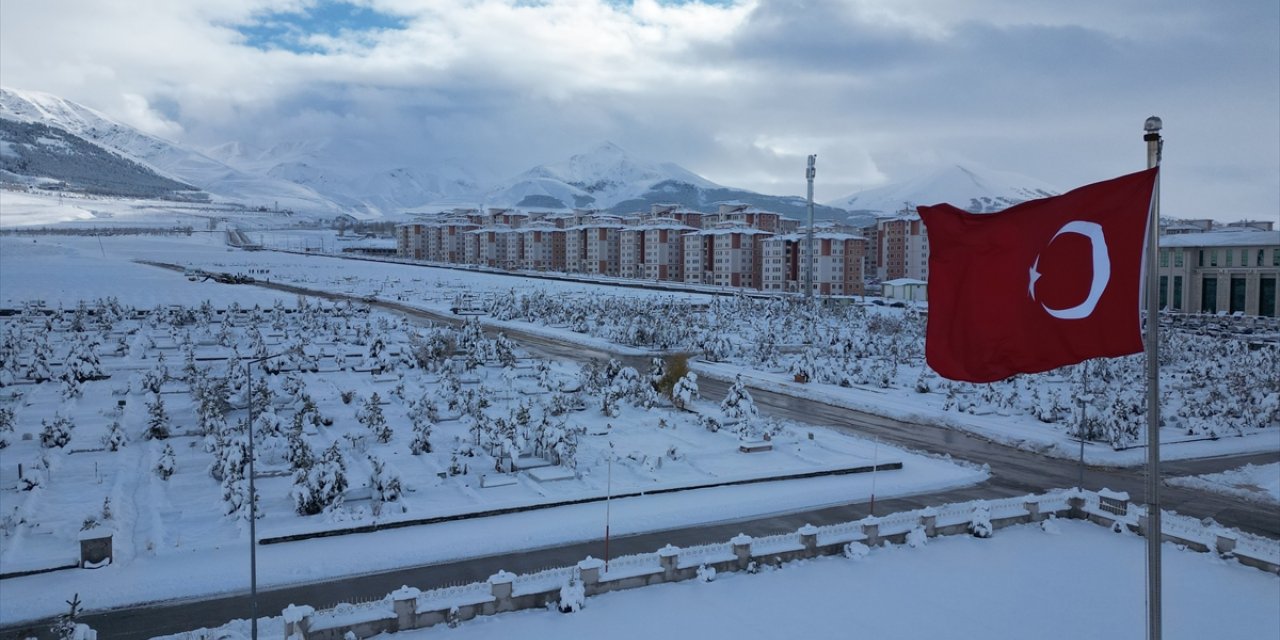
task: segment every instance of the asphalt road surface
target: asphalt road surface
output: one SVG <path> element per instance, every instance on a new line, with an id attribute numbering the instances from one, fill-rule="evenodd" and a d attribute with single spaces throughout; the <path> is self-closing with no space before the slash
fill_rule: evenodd
<path id="1" fill-rule="evenodd" d="M 777 417 L 838 429 L 918 451 L 940 454 L 990 467 L 993 476 L 982 484 L 938 493 L 877 501 L 875 511 L 879 514 L 965 500 L 1004 498 L 1077 485 L 1081 469 L 1076 462 L 1042 456 L 941 427 L 907 423 L 754 388 L 752 394 L 760 411 Z M 575 563 L 587 555 L 603 556 L 603 544 L 599 540 L 395 570 L 258 592 L 260 613 L 274 616 L 290 603 L 327 607 L 338 602 L 376 598 L 406 584 L 423 589 L 482 580 L 501 569 L 518 573 Z M 232 619 L 248 617 L 247 587 L 244 592 L 91 614 L 82 618 L 105 638 L 140 639 L 202 627 L 217 627 Z M 668 544 L 687 546 L 723 541 L 741 532 L 755 537 L 792 531 L 807 523 L 820 525 L 857 520 L 869 513 L 869 505 L 861 501 L 844 505 L 614 538 L 611 542 L 612 556 L 652 551 Z M 1272 537 L 1280 537 L 1280 508 L 1165 484 L 1161 492 L 1162 508 L 1199 518 L 1211 518 L 1225 525 Z M 1127 491 L 1138 504 L 1144 501 L 1145 478 L 1143 469 L 1090 467 L 1084 470 L 1084 487 Z M 1194 475 L 1222 471 L 1248 463 L 1263 464 L 1280 461 L 1280 452 L 1162 463 L 1163 476 Z M 608 352 L 515 331 L 506 332 L 537 356 L 576 360 L 611 357 Z M 456 323 L 461 319 L 380 301 L 372 305 L 419 320 Z M 729 384 L 702 375 L 699 388 L 705 398 L 723 397 Z M 257 283 L 274 289 L 329 299 L 356 298 L 274 283 Z M 21 638 L 33 630 L 47 638 L 47 620 L 26 628 L 6 628 L 0 634 L 5 638 Z M 618 359 L 643 370 L 649 359 L 631 356 Z"/>

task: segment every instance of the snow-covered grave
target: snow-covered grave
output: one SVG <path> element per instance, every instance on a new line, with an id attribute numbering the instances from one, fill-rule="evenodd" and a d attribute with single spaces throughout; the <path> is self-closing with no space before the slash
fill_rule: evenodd
<path id="1" fill-rule="evenodd" d="M 949 637 L 1036 638 L 1128 637 L 1142 632 L 1145 589 L 1142 508 L 1123 505 L 1118 514 L 1103 508 L 1100 494 L 1062 491 L 998 501 L 960 503 L 821 527 L 806 526 L 793 533 L 755 539 L 740 535 L 725 543 L 683 549 L 668 545 L 656 552 L 603 561 L 589 557 L 575 565 L 518 576 L 501 570 L 484 582 L 427 591 L 405 586 L 376 601 L 319 611 L 307 606 L 289 606 L 280 617 L 259 621 L 268 638 L 292 635 L 319 640 L 347 637 L 426 638 L 424 627 L 447 625 L 464 637 L 539 636 L 652 638 L 655 613 L 662 621 L 664 637 L 843 637 L 851 628 L 886 638 Z M 1167 514 L 1170 540 L 1163 548 L 1166 638 L 1261 638 L 1280 632 L 1280 543 Z M 237 638 L 244 624 L 235 622 L 221 628 L 168 636 L 166 640 L 205 636 Z"/>
<path id="2" fill-rule="evenodd" d="M 851 475 L 736 487 L 737 482 L 902 463 L 907 471 L 878 474 L 878 496 L 933 490 L 982 480 L 986 472 L 840 435 L 761 418 L 740 387 L 726 404 L 682 394 L 678 411 L 650 383 L 664 374 L 600 362 L 590 367 L 528 360 L 505 338 L 485 338 L 474 321 L 458 329 L 415 326 L 357 305 L 278 298 L 241 286 L 147 277 L 170 273 L 119 258 L 97 258 L 42 238 L 29 249 L 4 238 L 6 264 L 0 275 L 5 297 L 42 290 L 44 305 L 15 304 L 16 314 L 0 317 L 0 372 L 5 448 L 0 460 L 1 564 L 6 574 L 76 565 L 80 530 L 105 529 L 113 535 L 110 565 L 100 570 L 7 578 L 0 624 L 49 614 L 50 589 L 78 591 L 92 609 L 170 597 L 195 596 L 242 586 L 248 514 L 248 418 L 253 409 L 260 538 L 267 542 L 300 539 L 320 532 L 614 496 L 615 532 L 638 531 L 858 500 L 869 494 L 871 478 Z M 598 536 L 598 518 L 590 504 L 558 510 L 556 518 L 520 528 L 525 537 L 509 540 L 476 524 L 438 525 L 440 545 L 422 545 L 422 532 L 372 546 L 356 540 L 360 553 L 327 551 L 337 538 L 264 546 L 259 558 L 264 586 Z M 109 238 L 109 257 L 129 247 L 144 255 L 155 240 Z M 768 437 L 772 451 L 743 454 L 740 443 Z M 720 487 L 689 494 L 624 498 L 690 487 Z M 27 250 L 27 260 L 9 268 L 10 245 Z M 306 559 L 319 553 L 332 560 L 318 567 Z M 57 267 L 64 262 L 85 267 L 83 273 Z M 99 298 L 73 298 L 92 289 Z M 153 306 L 133 307 L 139 297 Z M 142 293 L 131 282 L 148 282 Z"/>
<path id="3" fill-rule="evenodd" d="M 488 312 L 482 319 L 486 327 L 514 329 L 620 353 L 643 354 L 673 350 L 689 351 L 704 359 L 692 365 L 695 371 L 730 381 L 740 374 L 752 385 L 909 421 L 931 423 L 976 432 L 1001 442 L 1062 457 L 1078 456 L 1078 435 L 1087 439 L 1085 458 L 1096 464 L 1139 464 L 1146 454 L 1134 446 L 1145 441 L 1144 357 L 1090 361 L 1087 371 L 1081 365 L 985 385 L 941 381 L 923 362 L 924 316 L 914 308 L 900 309 L 864 304 L 848 299 L 811 307 L 793 299 L 762 299 L 654 291 L 410 265 L 283 253 L 228 253 L 209 238 L 134 239 L 127 251 L 161 262 L 232 272 L 266 268 L 272 281 L 332 292 L 377 292 L 378 298 L 445 314 L 463 297 Z M 1188 318 L 1162 317 L 1162 439 L 1168 459 L 1275 450 L 1280 422 L 1280 322 L 1264 318 Z M 69 252 L 85 258 L 98 246 L 87 239 L 59 238 Z M 1204 324 L 1223 324 L 1222 330 L 1205 331 Z M 797 373 L 812 381 L 808 384 L 794 383 Z"/>

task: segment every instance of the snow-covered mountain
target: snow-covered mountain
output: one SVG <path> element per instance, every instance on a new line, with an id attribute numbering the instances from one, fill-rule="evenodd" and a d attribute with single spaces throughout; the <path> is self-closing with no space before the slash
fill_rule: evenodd
<path id="1" fill-rule="evenodd" d="M 260 149 L 238 141 L 226 143 L 207 150 L 208 154 L 238 169 L 292 182 L 314 190 L 347 208 L 375 215 L 391 215 L 441 202 L 478 203 L 482 189 L 478 175 L 455 160 L 447 160 L 424 167 L 393 166 L 381 168 L 368 168 L 367 163 L 356 161 L 352 158 L 377 158 L 378 149 L 365 148 L 359 143 L 340 144 L 330 139 L 320 139 L 284 142 Z"/>
<path id="2" fill-rule="evenodd" d="M 863 191 L 828 202 L 828 205 L 858 212 L 889 214 L 920 205 L 947 203 L 975 213 L 999 211 L 1019 202 L 1059 194 L 1060 190 L 1039 180 L 1015 173 L 988 169 L 972 164 L 960 165 L 956 164 L 944 167 L 924 176 Z"/>
<path id="3" fill-rule="evenodd" d="M 595 208 L 621 213 L 648 210 L 650 205 L 672 203 L 699 210 L 713 210 L 718 203 L 743 203 L 792 216 L 804 215 L 806 208 L 805 199 L 794 196 L 774 196 L 718 185 L 676 164 L 668 162 L 650 162 L 638 159 L 613 143 L 606 142 L 586 152 L 575 155 L 561 162 L 537 166 L 502 183 L 485 194 L 484 203 L 491 206 L 558 209 L 567 208 Z M 820 205 L 814 215 L 824 219 L 844 217 L 845 212 Z"/>
<path id="4" fill-rule="evenodd" d="M 128 159 L 146 166 L 162 176 L 198 187 L 223 200 L 239 202 L 249 206 L 276 206 L 302 212 L 328 214 L 342 211 L 343 207 L 309 188 L 287 181 L 237 170 L 204 154 L 122 124 L 92 109 L 66 99 L 40 92 L 0 88 L 0 118 L 15 122 L 36 123 L 71 134 L 117 153 Z"/>
<path id="5" fill-rule="evenodd" d="M 209 196 L 195 187 L 161 175 L 148 167 L 69 132 L 37 122 L 29 122 L 0 118 L 0 181 L 104 196 L 191 201 L 206 201 Z"/>

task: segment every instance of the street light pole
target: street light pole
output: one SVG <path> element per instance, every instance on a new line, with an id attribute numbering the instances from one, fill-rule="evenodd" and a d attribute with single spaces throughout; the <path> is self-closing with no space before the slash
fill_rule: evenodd
<path id="1" fill-rule="evenodd" d="M 806 243 L 807 261 L 805 279 L 805 298 L 811 298 L 813 294 L 813 273 L 815 261 L 814 250 L 814 205 L 813 200 L 816 154 L 810 154 L 807 159 L 806 179 L 807 183 L 807 209 L 808 225 Z"/>
<path id="2" fill-rule="evenodd" d="M 257 508 L 255 482 L 254 478 L 255 474 L 254 421 L 253 376 L 252 378 L 253 365 L 286 355 L 291 352 L 284 352 L 254 359 L 246 362 L 248 409 L 248 433 L 249 455 L 248 467 L 249 485 L 250 545 L 251 590 L 251 640 L 258 640 L 258 615 L 256 557 L 256 530 Z"/>

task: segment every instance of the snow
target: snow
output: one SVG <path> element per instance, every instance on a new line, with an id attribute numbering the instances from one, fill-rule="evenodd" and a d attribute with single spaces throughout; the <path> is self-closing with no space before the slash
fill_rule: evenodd
<path id="1" fill-rule="evenodd" d="M 851 554 L 794 562 L 777 569 L 763 566 L 759 573 L 718 573 L 713 580 L 693 580 L 615 592 L 585 598 L 580 609 L 569 616 L 552 610 L 530 610 L 479 617 L 448 630 L 430 628 L 377 637 L 387 640 L 423 640 L 445 636 L 457 640 L 503 637 L 538 638 L 606 637 L 615 640 L 730 638 L 844 638 L 856 629 L 857 636 L 888 640 L 930 638 L 983 638 L 987 640 L 1078 640 L 1143 637 L 1145 626 L 1145 539 L 1117 534 L 1087 522 L 1054 520 L 1045 525 L 1025 525 L 998 530 L 990 540 L 957 535 L 933 539 L 927 545 L 868 548 L 856 542 Z M 1163 550 L 1163 630 L 1167 640 L 1276 638 L 1280 634 L 1280 577 L 1166 543 Z M 263 625 L 264 638 L 279 639 L 283 624 Z"/>
<path id="2" fill-rule="evenodd" d="M 1019 202 L 1058 194 L 1060 190 L 1039 180 L 1015 173 L 994 170 L 971 163 L 942 167 L 929 174 L 901 182 L 862 191 L 827 203 L 832 206 L 853 210 L 864 210 L 894 213 L 908 207 L 946 202 L 972 212 L 989 212 L 1001 210 Z"/>
<path id="3" fill-rule="evenodd" d="M 1196 476 L 1170 478 L 1165 481 L 1170 484 L 1194 488 L 1229 495 L 1264 504 L 1280 505 L 1280 462 L 1260 465 L 1248 465 L 1219 473 Z"/>
<path id="4" fill-rule="evenodd" d="M 240 588 L 244 581 L 247 538 L 242 523 L 222 516 L 217 484 L 206 471 L 211 459 L 191 438 L 175 433 L 175 474 L 166 481 L 152 473 L 165 444 L 140 440 L 147 398 L 125 391 L 128 409 L 116 412 L 117 391 L 155 363 L 166 348 L 172 372 L 180 369 L 182 357 L 165 323 L 157 323 L 134 335 L 132 348 L 102 357 L 108 380 L 84 382 L 82 396 L 69 403 L 58 396 L 58 382 L 19 386 L 18 435 L 38 430 L 42 421 L 63 410 L 76 423 L 71 448 L 89 447 L 78 453 L 38 449 L 37 442 L 15 439 L 3 456 L 4 504 L 19 507 L 26 521 L 5 537 L 5 569 L 37 556 L 49 567 L 74 556 L 74 535 L 86 514 L 112 522 L 116 562 L 95 572 L 59 572 L 6 580 L 0 624 L 57 613 L 47 595 L 53 589 L 78 591 L 91 609 L 130 605 L 159 598 L 196 597 Z M 477 494 L 458 480 L 441 481 L 434 475 L 440 462 L 407 455 L 407 435 L 402 427 L 387 445 L 366 442 L 365 446 L 398 468 L 408 490 L 401 502 L 410 513 L 383 518 L 418 517 L 606 494 L 603 439 L 617 445 L 613 492 L 659 489 L 864 463 L 875 458 L 875 445 L 819 428 L 775 433 L 772 453 L 739 455 L 737 434 L 701 430 L 692 414 L 623 406 L 597 436 L 585 436 L 576 473 L 547 484 L 523 482 Z M 74 308 L 79 301 L 109 297 L 145 309 L 180 304 L 195 308 L 208 299 L 218 309 L 234 303 L 297 306 L 295 297 L 248 286 L 189 281 L 179 273 L 133 262 L 135 258 L 190 261 L 208 268 L 275 278 L 296 267 L 302 275 L 321 263 L 360 293 L 389 273 L 421 274 L 409 267 L 275 254 L 228 253 L 212 235 L 171 237 L 140 236 L 0 238 L 2 305 L 12 308 L 37 298 L 51 307 Z M 503 516 L 497 526 L 489 519 L 263 546 L 258 554 L 262 587 L 598 538 L 602 503 Z M 879 496 L 923 493 L 980 481 L 987 473 L 942 460 L 881 447 L 879 459 L 900 459 L 907 470 L 730 487 L 611 501 L 612 529 L 618 535 L 787 512 L 868 498 L 873 486 Z M 260 535 L 266 537 L 369 523 L 372 517 L 363 506 L 309 518 L 293 515 L 287 476 L 259 475 Z M 363 397 L 376 388 L 389 400 L 395 395 L 366 374 L 335 370 L 301 377 L 323 414 L 345 419 L 310 436 L 338 442 L 361 430 L 352 417 L 360 402 L 347 406 L 336 401 L 337 389 L 351 387 Z M 17 465 L 36 456 L 49 458 L 50 479 L 41 489 L 26 493 L 13 486 Z M 170 383 L 164 397 L 177 432 L 190 429 L 194 408 L 184 384 Z M 119 419 L 135 439 L 118 452 L 93 450 L 112 419 Z M 391 322 L 381 334 L 391 351 L 402 346 L 393 320 L 376 313 L 369 322 Z M 512 378 L 482 369 L 470 385 L 521 381 L 519 367 Z M 45 342 L 61 356 L 67 331 L 55 328 Z M 389 421 L 402 425 L 404 408 L 393 401 L 385 410 Z M 431 389 L 438 382 L 414 372 L 405 383 Z M 286 340 L 291 331 L 286 325 L 267 329 L 272 342 Z M 261 474 L 284 468 L 267 453 L 260 461 Z M 139 330 L 138 320 L 125 320 L 108 334 Z M 434 437 L 443 438 L 459 429 L 442 419 Z M 589 285 L 552 283 L 555 291 L 584 291 Z M 479 274 L 460 274 L 469 284 L 498 277 Z M 650 421 L 664 414 L 671 428 L 654 430 Z M 698 410 L 714 413 L 718 398 L 699 403 Z M 222 347 L 199 346 L 196 353 L 212 356 Z M 362 484 L 361 471 L 351 470 L 353 490 Z M 491 397 L 500 407 L 511 400 L 499 391 Z M 98 515 L 109 496 L 112 517 Z M 571 373 L 561 366 L 552 371 L 552 379 Z M 242 347 L 251 344 L 233 327 Z M 209 364 L 214 375 L 225 364 Z"/>
<path id="5" fill-rule="evenodd" d="M 1280 231 L 1266 231 L 1247 229 L 1224 229 L 1210 232 L 1178 234 L 1162 236 L 1159 241 L 1160 248 L 1201 247 L 1274 247 L 1280 246 Z"/>
<path id="6" fill-rule="evenodd" d="M 51 197 L 40 197 L 6 189 L 0 189 L 0 228 L 24 226 L 40 226 L 76 220 L 92 220 L 96 216 L 73 199 L 66 199 Z"/>

